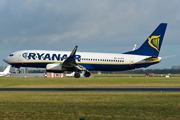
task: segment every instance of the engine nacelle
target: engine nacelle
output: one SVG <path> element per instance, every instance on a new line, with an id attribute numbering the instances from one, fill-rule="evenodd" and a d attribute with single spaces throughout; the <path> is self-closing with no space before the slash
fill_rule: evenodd
<path id="1" fill-rule="evenodd" d="M 53 63 L 51 64 L 47 64 L 46 69 L 47 72 L 62 73 L 64 72 L 62 69 L 62 63 Z"/>

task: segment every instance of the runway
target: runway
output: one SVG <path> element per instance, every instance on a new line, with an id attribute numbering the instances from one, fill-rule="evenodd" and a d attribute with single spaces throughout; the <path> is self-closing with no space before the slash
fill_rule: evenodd
<path id="1" fill-rule="evenodd" d="M 0 92 L 180 92 L 180 87 L 122 87 L 120 88 L 0 88 Z"/>

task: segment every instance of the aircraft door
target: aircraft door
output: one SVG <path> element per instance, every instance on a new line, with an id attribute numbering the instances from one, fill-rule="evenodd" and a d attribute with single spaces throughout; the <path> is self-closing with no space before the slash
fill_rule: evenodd
<path id="1" fill-rule="evenodd" d="M 18 61 L 22 61 L 22 57 L 21 54 L 18 54 Z"/>
<path id="2" fill-rule="evenodd" d="M 134 57 L 131 57 L 130 60 L 130 66 L 134 66 Z"/>

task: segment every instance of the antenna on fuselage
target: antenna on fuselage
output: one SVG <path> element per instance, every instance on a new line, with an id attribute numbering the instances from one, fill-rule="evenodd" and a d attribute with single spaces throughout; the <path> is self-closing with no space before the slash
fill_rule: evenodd
<path id="1" fill-rule="evenodd" d="M 136 44 L 135 44 L 131 51 L 134 51 L 136 47 Z"/>

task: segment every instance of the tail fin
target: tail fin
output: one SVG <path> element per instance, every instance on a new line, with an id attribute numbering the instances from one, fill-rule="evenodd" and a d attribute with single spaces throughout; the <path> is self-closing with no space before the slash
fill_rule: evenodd
<path id="1" fill-rule="evenodd" d="M 7 67 L 3 72 L 6 74 L 9 73 L 10 69 L 11 66 L 10 65 L 8 66 Z"/>
<path id="2" fill-rule="evenodd" d="M 124 53 L 125 54 L 129 54 L 142 55 L 156 57 L 158 57 L 160 49 L 161 49 L 161 47 L 163 39 L 167 25 L 167 23 L 161 23 L 148 38 L 141 46 L 141 47 L 136 50 Z"/>

